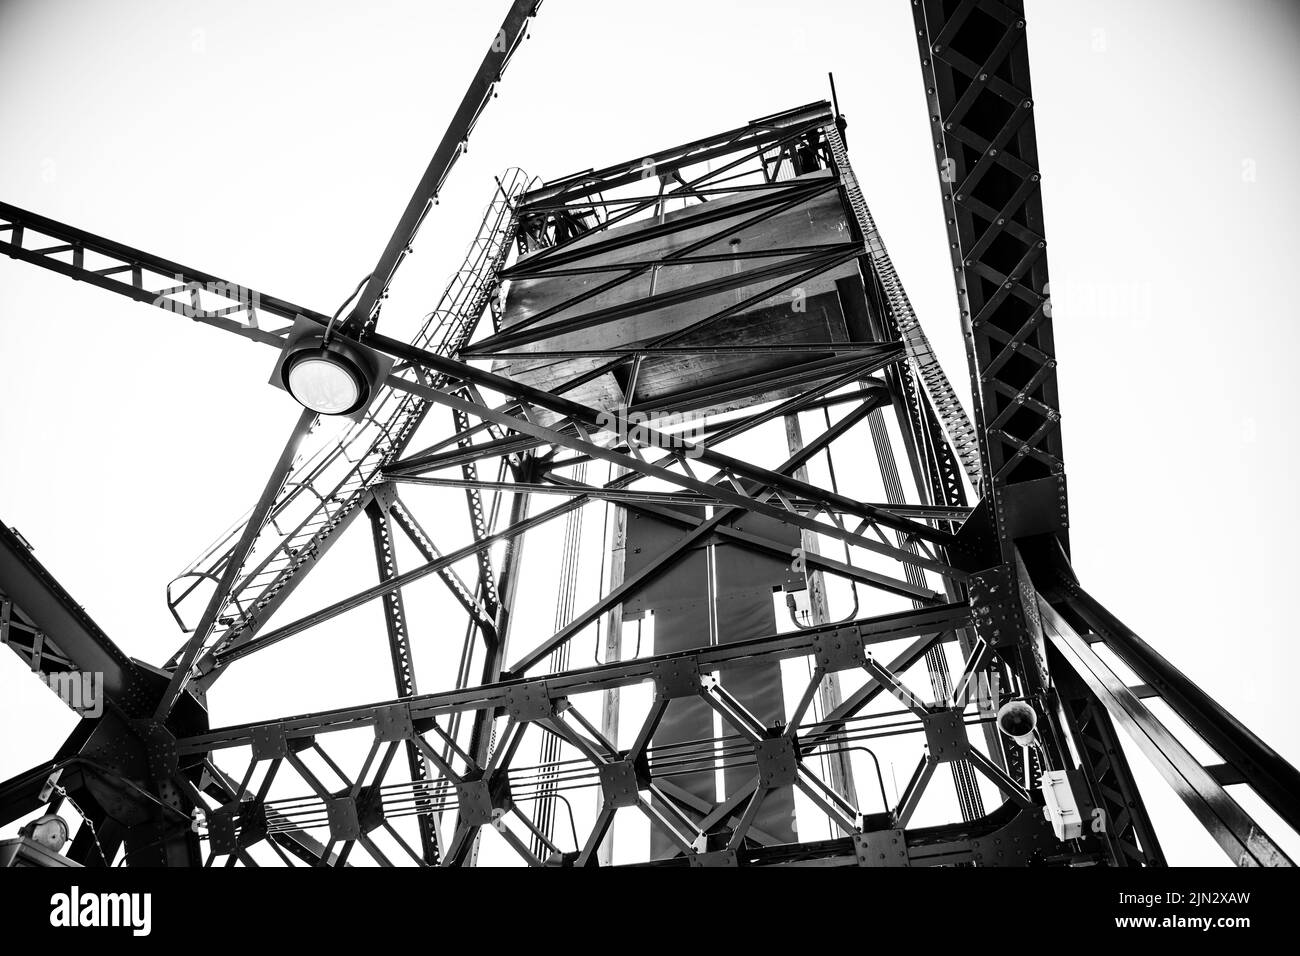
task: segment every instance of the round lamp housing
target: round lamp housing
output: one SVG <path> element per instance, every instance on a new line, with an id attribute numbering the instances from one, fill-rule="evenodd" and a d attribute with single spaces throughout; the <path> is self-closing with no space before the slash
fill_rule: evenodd
<path id="1" fill-rule="evenodd" d="M 281 379 L 286 390 L 303 406 L 322 415 L 348 415 L 368 404 L 372 392 L 370 364 L 362 353 L 344 340 L 324 344 L 318 340 L 295 349 L 286 356 L 281 367 Z"/>
<path id="2" fill-rule="evenodd" d="M 996 715 L 997 726 L 1001 732 L 1023 747 L 1029 745 L 1035 738 L 1037 715 L 1032 706 L 1023 700 L 1011 700 L 1001 706 Z"/>

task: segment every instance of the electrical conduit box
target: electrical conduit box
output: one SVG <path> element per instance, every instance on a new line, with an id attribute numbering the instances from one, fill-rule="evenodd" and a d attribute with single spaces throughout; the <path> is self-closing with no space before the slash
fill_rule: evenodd
<path id="1" fill-rule="evenodd" d="M 1083 833 L 1083 816 L 1070 779 L 1069 771 L 1046 771 L 1042 777 L 1042 788 L 1045 804 L 1044 814 L 1058 839 L 1062 841 L 1079 838 Z"/>

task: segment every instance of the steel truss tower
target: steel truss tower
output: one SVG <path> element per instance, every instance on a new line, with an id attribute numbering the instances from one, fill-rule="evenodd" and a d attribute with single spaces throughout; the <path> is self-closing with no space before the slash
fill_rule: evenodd
<path id="1" fill-rule="evenodd" d="M 1081 589 L 1070 567 L 1066 486 L 1034 119 L 1022 4 L 997 0 L 913 0 L 915 24 L 973 389 L 970 419 L 923 333 L 848 162 L 845 121 L 828 102 L 787 110 L 707 138 L 547 183 L 503 175 L 463 265 L 411 342 L 380 332 L 381 299 L 538 6 L 515 2 L 389 243 L 347 312 L 332 317 L 1 203 L 0 247 L 10 256 L 283 350 L 297 326 L 331 327 L 342 340 L 394 360 L 366 412 L 324 443 L 316 414 L 304 411 L 251 512 L 172 581 L 167 599 L 186 639 L 162 667 L 129 658 L 8 529 L 0 527 L 0 638 L 45 680 L 102 674 L 107 709 L 84 720 L 52 759 L 0 785 L 0 822 L 71 806 L 85 819 L 65 856 L 80 865 L 473 864 L 494 845 L 530 865 L 1061 865 L 1162 866 L 1165 859 L 1120 742 L 1127 734 L 1236 864 L 1291 865 L 1228 788 L 1247 787 L 1291 830 L 1300 829 L 1300 774 Z M 285 641 L 310 658 L 313 631 L 361 606 L 379 606 L 395 685 L 390 700 L 212 728 L 206 702 L 223 676 Z M 373 543 L 374 583 L 296 618 L 283 607 L 353 525 Z M 452 669 L 418 669 L 412 596 L 436 588 L 463 616 L 437 623 L 441 642 L 462 639 Z M 553 627 L 525 610 L 524 583 L 548 564 L 559 580 Z M 467 540 L 446 544 L 416 495 L 463 503 Z M 1159 698 L 1219 756 L 1203 766 L 1146 706 Z M 997 704 L 1022 699 L 1038 721 L 1032 747 L 998 731 Z M 1083 825 L 1064 837 L 1048 820 L 1062 780 Z M 593 527 L 606 535 L 593 600 L 580 552 Z M 876 754 L 886 746 L 912 756 L 891 796 Z M 563 525 L 561 556 L 527 551 L 536 533 Z M 623 836 L 629 817 L 649 829 L 645 838 Z M 648 643 L 628 636 L 652 624 Z"/>

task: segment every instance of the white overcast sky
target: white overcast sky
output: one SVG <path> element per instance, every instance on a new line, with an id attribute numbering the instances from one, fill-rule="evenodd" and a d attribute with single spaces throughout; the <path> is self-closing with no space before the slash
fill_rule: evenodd
<path id="1" fill-rule="evenodd" d="M 1300 657 L 1290 616 L 1297 577 L 1295 261 L 1300 258 L 1296 63 L 1299 22 L 1289 2 L 1184 0 L 1050 3 L 1027 3 L 1076 569 L 1089 590 L 1291 761 L 1300 760 L 1293 684 Z M 373 264 L 507 4 L 8 0 L 0 4 L 0 199 L 322 311 L 333 311 Z M 953 380 L 968 391 L 910 8 L 906 0 L 619 4 L 601 0 L 547 0 L 401 275 L 385 314 L 420 314 L 457 264 L 498 171 L 513 164 L 546 178 L 626 159 L 827 96 L 826 71 L 834 71 L 855 171 L 910 295 Z M 265 385 L 274 356 L 267 349 L 6 258 L 0 261 L 0 518 L 26 535 L 43 561 L 130 654 L 159 663 L 179 641 L 163 601 L 164 584 L 254 499 L 298 411 L 288 396 Z M 49 756 L 71 719 L 12 655 L 0 658 L 0 779 Z M 1218 848 L 1180 820 L 1181 808 L 1148 772 L 1151 807 L 1168 814 L 1170 862 L 1221 862 Z"/>

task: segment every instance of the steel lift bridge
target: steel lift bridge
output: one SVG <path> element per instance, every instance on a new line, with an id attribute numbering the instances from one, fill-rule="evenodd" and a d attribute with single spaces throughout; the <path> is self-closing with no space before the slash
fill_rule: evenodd
<path id="1" fill-rule="evenodd" d="M 849 165 L 844 118 L 824 101 L 774 114 L 706 138 L 542 184 L 514 170 L 501 179 L 464 264 L 411 342 L 384 334 L 379 305 L 537 7 L 514 3 L 380 258 L 353 298 L 332 317 L 8 205 L 0 205 L 0 246 L 10 256 L 270 346 L 279 381 L 306 406 L 252 510 L 173 581 L 167 595 L 185 639 L 160 667 L 131 658 L 94 622 L 9 529 L 0 530 L 0 636 L 43 679 L 102 674 L 107 702 L 101 717 L 85 717 L 52 759 L 0 785 L 0 822 L 31 821 L 0 861 L 101 865 L 611 865 L 1164 865 L 1161 847 L 1123 749 L 1149 760 L 1236 865 L 1292 864 L 1239 799 L 1277 830 L 1300 828 L 1300 775 L 1081 588 L 1070 568 L 1065 471 L 1025 22 L 1019 0 L 912 0 L 972 389 L 969 418 L 928 344 Z M 343 693 L 355 658 L 380 649 L 380 612 L 395 684 L 388 699 L 232 726 L 210 726 L 208 703 L 228 671 L 252 668 L 268 648 L 334 674 Z M 326 603 L 295 609 L 294 594 L 349 531 L 372 539 L 374 560 Z M 358 616 L 347 655 L 317 658 L 312 638 L 342 615 Z M 1217 757 L 1199 761 L 1147 705 L 1157 697 Z M 71 843 L 50 834 L 55 814 L 75 823 Z"/>

